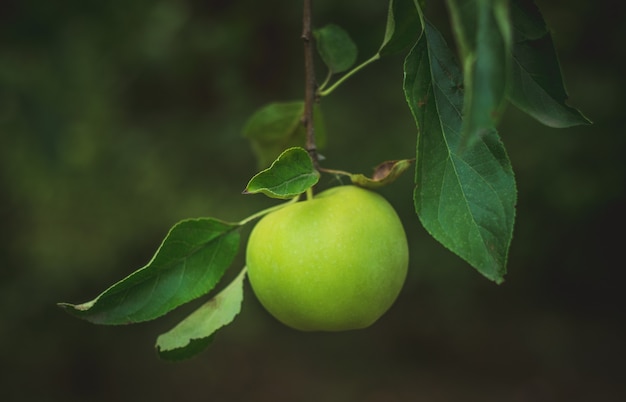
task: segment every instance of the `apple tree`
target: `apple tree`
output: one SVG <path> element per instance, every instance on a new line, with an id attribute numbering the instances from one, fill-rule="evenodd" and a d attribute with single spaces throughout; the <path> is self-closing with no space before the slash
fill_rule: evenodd
<path id="1" fill-rule="evenodd" d="M 591 122 L 569 104 L 554 44 L 539 9 L 529 0 L 446 0 L 455 46 L 451 47 L 425 14 L 422 0 L 390 0 L 387 14 L 380 17 L 384 32 L 376 53 L 359 62 L 358 51 L 348 32 L 338 25 L 314 26 L 312 0 L 303 0 L 304 95 L 302 100 L 273 102 L 254 111 L 243 127 L 243 135 L 249 140 L 261 170 L 245 185 L 244 195 L 259 194 L 280 200 L 276 205 L 233 223 L 212 217 L 186 219 L 174 225 L 148 263 L 83 304 L 59 303 L 69 314 L 96 324 L 113 325 L 137 323 L 155 319 L 190 301 L 206 296 L 209 300 L 172 329 L 158 337 L 155 345 L 162 359 L 177 360 L 190 357 L 207 348 L 217 330 L 233 321 L 239 312 L 244 297 L 243 282 L 250 269 L 253 289 L 270 312 L 289 325 L 305 330 L 341 330 L 368 326 L 392 304 L 406 276 L 406 238 L 392 208 L 374 191 L 410 171 L 414 174 L 413 206 L 421 224 L 431 236 L 490 281 L 503 283 L 514 226 L 517 195 L 514 171 L 496 128 L 505 108 L 510 104 L 543 124 L 560 129 Z M 321 153 L 327 133 L 322 113 L 323 100 L 364 68 L 399 53 L 404 55 L 402 95 L 415 122 L 416 153 L 407 156 L 401 149 L 396 160 L 382 161 L 371 175 L 342 171 L 326 165 Z M 350 290 L 341 287 L 346 304 L 319 309 L 311 326 L 311 305 L 296 309 L 305 295 L 327 297 L 324 289 L 336 281 L 352 281 L 360 269 L 374 279 L 358 286 L 368 290 L 348 297 Z M 376 207 L 358 216 L 347 215 L 345 189 L 330 197 L 315 193 L 321 175 L 332 175 L 363 194 L 351 202 L 359 206 L 362 199 L 376 198 Z M 240 251 L 242 227 L 256 224 L 264 234 L 255 236 L 255 228 L 248 244 L 248 265 L 216 295 L 212 293 Z M 317 252 L 329 256 L 320 266 L 341 261 L 327 283 L 315 282 L 321 271 L 311 275 L 312 266 L 302 261 Z M 348 324 L 331 320 L 345 315 L 360 304 L 365 305 L 364 318 Z M 375 219 L 377 209 L 386 209 L 378 222 L 381 232 L 357 225 L 359 220 Z M 297 206 L 306 217 L 284 222 L 280 214 Z M 331 203 L 320 216 L 308 213 L 321 198 Z M 298 225 L 298 238 L 308 238 L 297 248 L 288 229 Z M 320 59 L 327 69 L 319 80 L 314 67 Z M 361 255 L 378 267 L 372 271 Z M 309 245 L 322 242 L 324 247 L 307 249 Z M 398 250 L 384 254 L 393 245 L 399 245 Z M 310 241 L 318 232 L 323 240 Z M 357 234 L 338 231 L 347 227 Z M 392 242 L 376 244 L 383 237 Z M 297 286 L 287 280 L 292 275 Z"/>

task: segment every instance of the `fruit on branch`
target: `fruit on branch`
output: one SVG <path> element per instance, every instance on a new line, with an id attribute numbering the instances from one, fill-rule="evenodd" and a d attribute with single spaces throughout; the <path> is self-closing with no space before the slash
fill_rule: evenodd
<path id="1" fill-rule="evenodd" d="M 258 222 L 250 234 L 246 255 L 249 279 L 254 292 L 267 311 L 284 324 L 302 331 L 341 331 L 368 327 L 389 309 L 399 294 L 406 277 L 408 265 L 408 246 L 403 226 L 393 207 L 380 194 L 352 185 L 333 187 L 322 192 L 311 199 L 291 204 L 266 216 Z"/>

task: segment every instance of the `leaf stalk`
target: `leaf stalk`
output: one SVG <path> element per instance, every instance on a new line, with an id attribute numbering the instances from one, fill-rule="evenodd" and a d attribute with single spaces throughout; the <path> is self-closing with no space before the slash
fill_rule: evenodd
<path id="1" fill-rule="evenodd" d="M 323 97 L 330 94 L 338 87 L 344 82 L 350 78 L 358 72 L 370 64 L 380 59 L 380 54 L 376 52 L 376 54 L 348 72 L 346 73 L 331 86 L 325 90 L 325 85 L 323 85 L 318 93 L 318 97 Z"/>

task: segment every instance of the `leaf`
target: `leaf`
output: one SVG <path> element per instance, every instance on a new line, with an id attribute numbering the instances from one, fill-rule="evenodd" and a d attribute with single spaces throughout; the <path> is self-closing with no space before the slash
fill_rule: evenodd
<path id="1" fill-rule="evenodd" d="M 414 199 L 416 211 L 422 224 L 431 235 L 445 246 L 464 259 L 483 275 L 500 284 L 505 273 L 509 246 L 512 238 L 516 198 L 515 180 L 509 160 L 495 130 L 490 131 L 473 144 L 463 147 L 461 134 L 464 91 L 456 84 L 461 81 L 461 73 L 450 50 L 439 32 L 430 23 L 424 22 L 424 33 L 406 59 L 404 89 L 406 98 L 418 126 L 418 133 Z"/>
<path id="2" fill-rule="evenodd" d="M 378 56 L 385 56 L 397 53 L 402 51 L 414 44 L 421 32 L 421 27 L 417 10 L 414 0 L 390 0 L 384 37 L 378 52 Z"/>
<path id="3" fill-rule="evenodd" d="M 380 188 L 393 182 L 410 167 L 414 160 L 393 160 L 391 161 L 387 161 L 380 164 L 375 168 L 371 178 L 361 174 L 348 174 L 351 180 L 351 182 L 361 187 L 373 189 Z"/>
<path id="4" fill-rule="evenodd" d="M 330 74 L 324 83 L 319 87 L 318 96 L 322 97 L 330 94 L 341 84 L 356 73 L 382 57 L 390 55 L 404 50 L 412 45 L 421 33 L 421 27 L 418 16 L 417 9 L 416 0 L 390 0 L 388 11 L 387 22 L 382 43 L 379 49 L 374 55 L 357 66 L 345 74 L 331 86 L 326 88 L 331 76 Z"/>
<path id="5" fill-rule="evenodd" d="M 304 103 L 301 101 L 293 101 L 291 102 L 277 102 L 266 105 L 255 112 L 249 119 L 243 131 L 246 138 L 262 141 L 272 141 L 291 136 L 301 124 L 301 119 L 304 109 Z"/>
<path id="6" fill-rule="evenodd" d="M 550 34 L 538 8 L 532 3 L 513 0 L 511 4 L 511 13 L 514 31 L 512 74 L 511 89 L 508 97 L 514 105 L 546 126 L 562 128 L 591 123 L 580 111 L 567 105 L 566 102 L 568 95 L 564 85 L 557 54 Z"/>
<path id="7" fill-rule="evenodd" d="M 243 298 L 243 282 L 246 272 L 245 267 L 238 276 L 225 288 L 218 294 L 199 308 L 169 331 L 161 335 L 157 339 L 156 346 L 160 357 L 167 360 L 180 360 L 192 357 L 204 350 L 211 342 L 215 332 L 224 326 L 232 322 L 240 311 Z"/>
<path id="8" fill-rule="evenodd" d="M 243 194 L 249 194 L 262 193 L 272 198 L 285 199 L 292 198 L 306 191 L 318 182 L 319 178 L 319 173 L 315 168 L 311 159 L 307 151 L 302 148 L 294 147 L 284 151 L 269 168 L 262 171 L 255 175 L 249 182 Z"/>
<path id="9" fill-rule="evenodd" d="M 279 102 L 271 103 L 257 110 L 248 120 L 243 129 L 243 135 L 251 141 L 253 149 L 258 160 L 260 168 L 267 168 L 286 148 L 305 145 L 305 130 L 301 122 L 304 109 L 304 101 L 293 101 L 291 102 Z M 314 123 L 316 130 L 316 140 L 318 148 L 323 148 L 325 141 L 325 127 L 321 109 L 317 104 L 314 110 Z"/>
<path id="10" fill-rule="evenodd" d="M 513 23 L 514 35 L 515 41 L 518 42 L 526 40 L 531 40 L 540 39 L 549 33 L 547 26 L 539 10 L 532 0 L 510 0 L 510 12 Z"/>
<path id="11" fill-rule="evenodd" d="M 510 76 L 511 25 L 508 10 L 508 2 L 504 0 L 447 0 L 456 39 L 459 44 L 463 68 L 464 101 L 463 118 L 463 140 L 467 143 L 472 143 L 495 128 L 506 105 L 506 98 Z"/>
<path id="12" fill-rule="evenodd" d="M 91 301 L 77 305 L 65 303 L 58 304 L 75 316 L 97 324 L 116 325 L 134 323 L 151 320 L 163 315 L 177 307 L 201 296 L 213 289 L 233 260 L 238 250 L 239 238 L 238 225 L 224 222 L 211 218 L 182 220 L 172 228 L 151 260 L 147 265 L 115 284 Z"/>
<path id="13" fill-rule="evenodd" d="M 328 67 L 331 73 L 338 73 L 348 70 L 355 62 L 357 58 L 357 47 L 348 34 L 344 29 L 334 24 L 330 24 L 314 31 L 314 36 L 316 40 L 318 52 L 324 62 Z"/>

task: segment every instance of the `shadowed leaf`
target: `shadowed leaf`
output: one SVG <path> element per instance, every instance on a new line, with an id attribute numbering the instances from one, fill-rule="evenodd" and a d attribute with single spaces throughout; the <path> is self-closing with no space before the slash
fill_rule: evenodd
<path id="1" fill-rule="evenodd" d="M 257 110 L 248 120 L 243 129 L 243 136 L 250 140 L 254 152 L 257 158 L 259 168 L 266 168 L 287 148 L 305 145 L 305 130 L 301 121 L 304 110 L 304 102 L 300 101 L 280 102 L 271 103 Z M 314 123 L 316 131 L 316 140 L 318 148 L 323 148 L 325 143 L 325 126 L 321 108 L 315 104 L 314 113 Z"/>
<path id="2" fill-rule="evenodd" d="M 381 56 L 385 56 L 397 53 L 402 51 L 414 44 L 421 32 L 421 27 L 417 10 L 414 0 L 391 0 L 389 3 L 387 19 L 383 41 L 377 53 Z"/>
<path id="3" fill-rule="evenodd" d="M 357 58 L 357 48 L 347 32 L 342 28 L 334 24 L 330 24 L 314 31 L 314 36 L 316 40 L 318 51 L 322 59 L 329 69 L 332 74 L 342 72 L 350 68 L 355 62 Z"/>
<path id="4" fill-rule="evenodd" d="M 495 129 L 505 107 L 510 75 L 511 27 L 508 9 L 508 2 L 504 0 L 447 0 L 456 39 L 460 46 L 461 63 L 463 67 L 464 100 L 463 105 L 463 141 L 470 144 L 480 139 L 480 137 Z"/>
<path id="5" fill-rule="evenodd" d="M 538 8 L 532 3 L 513 0 L 511 4 L 511 13 L 513 22 L 514 34 L 512 77 L 511 87 L 509 98 L 514 105 L 540 122 L 551 127 L 562 128 L 591 123 L 580 111 L 567 105 L 566 102 L 568 95 L 564 85 L 558 57 L 550 34 Z"/>

